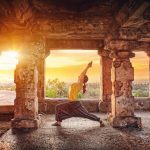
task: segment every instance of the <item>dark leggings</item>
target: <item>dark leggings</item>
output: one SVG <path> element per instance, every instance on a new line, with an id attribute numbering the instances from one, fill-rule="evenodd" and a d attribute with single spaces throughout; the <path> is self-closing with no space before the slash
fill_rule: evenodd
<path id="1" fill-rule="evenodd" d="M 67 102 L 60 104 L 57 105 L 55 109 L 55 113 L 56 115 L 55 117 L 56 121 L 62 122 L 62 120 L 64 120 L 68 118 L 75 117 L 80 117 L 89 119 L 95 121 L 100 121 L 100 118 L 95 115 L 92 114 L 88 112 L 85 108 L 81 103 L 80 101 L 74 101 L 72 102 Z"/>

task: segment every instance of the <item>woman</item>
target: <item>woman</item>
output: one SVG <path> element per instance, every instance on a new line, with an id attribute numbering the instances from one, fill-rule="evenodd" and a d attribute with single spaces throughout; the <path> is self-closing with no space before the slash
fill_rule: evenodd
<path id="1" fill-rule="evenodd" d="M 86 76 L 87 71 L 91 66 L 92 68 L 92 61 L 91 61 L 84 70 L 78 78 L 78 82 L 72 84 L 69 88 L 69 102 L 64 103 L 60 104 L 57 105 L 55 109 L 55 116 L 56 122 L 53 124 L 51 125 L 56 126 L 61 126 L 61 124 L 62 120 L 73 117 L 78 117 L 87 118 L 94 121 L 98 121 L 100 123 L 100 127 L 104 127 L 104 123 L 100 120 L 100 118 L 94 115 L 89 113 L 81 103 L 81 102 L 77 100 L 78 93 L 83 89 L 83 93 L 87 92 L 86 91 L 86 87 L 85 83 L 87 83 L 88 79 L 87 74 Z"/>

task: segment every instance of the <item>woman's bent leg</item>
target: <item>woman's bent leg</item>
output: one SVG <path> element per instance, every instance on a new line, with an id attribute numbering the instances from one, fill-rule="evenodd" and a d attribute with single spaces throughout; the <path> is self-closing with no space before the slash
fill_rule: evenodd
<path id="1" fill-rule="evenodd" d="M 56 121 L 61 122 L 63 121 L 61 120 L 64 120 L 68 118 L 72 117 L 70 113 L 70 107 L 69 109 L 70 104 L 69 106 L 70 102 L 65 102 L 67 103 L 64 103 L 56 105 L 55 110 L 55 117 Z"/>

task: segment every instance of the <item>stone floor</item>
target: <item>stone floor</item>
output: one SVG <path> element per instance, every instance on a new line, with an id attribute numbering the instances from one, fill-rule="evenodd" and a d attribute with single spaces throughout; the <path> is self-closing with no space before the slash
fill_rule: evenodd
<path id="1" fill-rule="evenodd" d="M 100 114 L 104 120 L 107 127 L 101 128 L 99 127 L 99 123 L 85 119 L 77 118 L 72 118 L 64 121 L 62 127 L 54 127 L 50 125 L 54 120 L 54 115 L 49 115 L 43 116 L 44 120 L 43 125 L 37 130 L 32 131 L 28 132 L 26 131 L 22 132 L 9 130 L 1 136 L 0 141 L 3 147 L 5 145 L 7 150 L 64 150 L 150 150 L 150 112 L 139 112 L 135 114 L 142 117 L 143 126 L 143 130 L 131 129 L 132 128 L 124 129 L 115 129 L 110 126 L 106 121 L 106 114 Z"/>

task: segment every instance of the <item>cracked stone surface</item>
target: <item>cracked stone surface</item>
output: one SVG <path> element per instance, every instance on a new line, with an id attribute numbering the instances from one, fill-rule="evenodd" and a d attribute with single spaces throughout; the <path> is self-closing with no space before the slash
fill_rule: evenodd
<path id="1" fill-rule="evenodd" d="M 13 133 L 11 129 L 4 134 L 0 139 L 0 142 L 5 143 L 10 150 L 111 150 L 146 150 L 150 149 L 150 112 L 139 112 L 135 114 L 142 118 L 143 128 L 141 131 L 137 129 L 130 128 L 126 129 L 117 129 L 113 128 L 108 124 L 107 124 L 106 120 L 107 114 L 100 114 L 101 117 L 104 121 L 106 125 L 104 128 L 100 128 L 98 122 L 91 121 L 87 119 L 78 118 L 74 118 L 68 119 L 63 122 L 62 127 L 55 127 L 51 126 L 54 120 L 54 115 L 47 115 L 43 116 L 43 124 L 38 130 L 30 131 L 31 132 L 23 131 L 13 131 Z"/>

